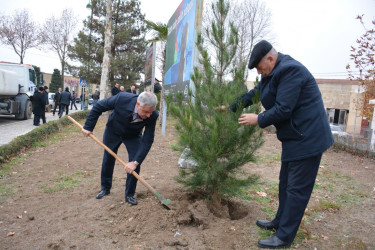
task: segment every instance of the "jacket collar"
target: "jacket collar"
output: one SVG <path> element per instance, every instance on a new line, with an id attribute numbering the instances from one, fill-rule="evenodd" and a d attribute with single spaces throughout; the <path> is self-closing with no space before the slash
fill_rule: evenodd
<path id="1" fill-rule="evenodd" d="M 285 55 L 279 52 L 278 53 L 278 57 L 274 67 L 271 72 L 267 77 L 262 77 L 262 79 L 266 79 L 272 77 L 275 71 L 275 70 L 278 66 L 284 57 Z"/>

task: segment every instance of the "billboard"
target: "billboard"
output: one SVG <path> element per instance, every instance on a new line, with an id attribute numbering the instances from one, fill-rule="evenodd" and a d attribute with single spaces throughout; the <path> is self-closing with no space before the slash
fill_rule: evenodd
<path id="1" fill-rule="evenodd" d="M 203 0 L 183 0 L 168 22 L 168 32 L 165 70 L 164 83 L 165 90 L 167 95 L 170 91 L 174 92 L 181 91 L 186 93 L 190 83 L 190 78 L 194 65 L 196 62 L 197 52 L 195 48 L 196 34 L 200 29 L 202 17 Z"/>
<path id="2" fill-rule="evenodd" d="M 155 47 L 155 43 L 153 43 L 147 48 L 146 52 L 146 56 L 145 75 L 145 83 L 148 84 L 152 84 L 153 81 L 152 80 L 155 76 L 154 77 L 155 71 L 155 50 L 154 52 Z"/>

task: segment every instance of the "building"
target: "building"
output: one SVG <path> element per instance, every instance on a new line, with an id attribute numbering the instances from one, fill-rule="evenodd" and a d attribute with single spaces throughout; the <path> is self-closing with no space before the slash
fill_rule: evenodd
<path id="1" fill-rule="evenodd" d="M 337 124 L 345 131 L 351 134 L 357 134 L 355 135 L 363 134 L 370 126 L 368 119 L 366 117 L 362 117 L 360 107 L 357 107 L 357 101 L 361 98 L 364 91 L 358 82 L 345 79 L 316 79 L 320 90 L 322 94 L 324 104 L 330 124 Z"/>
<path id="2" fill-rule="evenodd" d="M 80 78 L 66 75 L 64 75 L 64 84 L 63 88 L 68 87 L 70 91 L 74 91 L 76 92 L 78 97 L 81 96 L 82 91 L 82 87 L 78 84 L 80 83 Z M 43 72 L 43 79 L 45 83 L 45 85 L 49 87 L 52 78 L 52 74 L 46 73 Z M 99 86 L 96 84 L 89 84 L 89 86 L 86 90 L 86 94 L 87 92 L 90 94 L 94 93 L 96 89 L 99 89 Z"/>

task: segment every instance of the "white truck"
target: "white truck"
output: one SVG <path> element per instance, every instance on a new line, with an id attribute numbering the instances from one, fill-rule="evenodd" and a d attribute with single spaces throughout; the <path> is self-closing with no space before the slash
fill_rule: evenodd
<path id="1" fill-rule="evenodd" d="M 20 120 L 24 119 L 25 120 L 31 118 L 32 114 L 32 104 L 31 99 L 35 91 L 36 87 L 36 74 L 34 68 L 30 65 L 4 62 L 0 62 L 0 115 L 15 115 L 15 118 Z"/>

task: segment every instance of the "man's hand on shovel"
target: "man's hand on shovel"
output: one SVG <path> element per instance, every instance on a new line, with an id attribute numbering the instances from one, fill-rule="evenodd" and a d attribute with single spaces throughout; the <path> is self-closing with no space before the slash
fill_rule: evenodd
<path id="1" fill-rule="evenodd" d="M 94 133 L 91 131 L 85 130 L 87 129 L 82 128 L 82 130 L 81 130 L 84 136 L 88 137 L 91 133 L 92 134 Z"/>
<path id="2" fill-rule="evenodd" d="M 134 162 L 130 162 L 128 163 L 124 166 L 124 170 L 129 174 L 131 174 L 136 168 L 137 167 L 135 163 Z"/>

